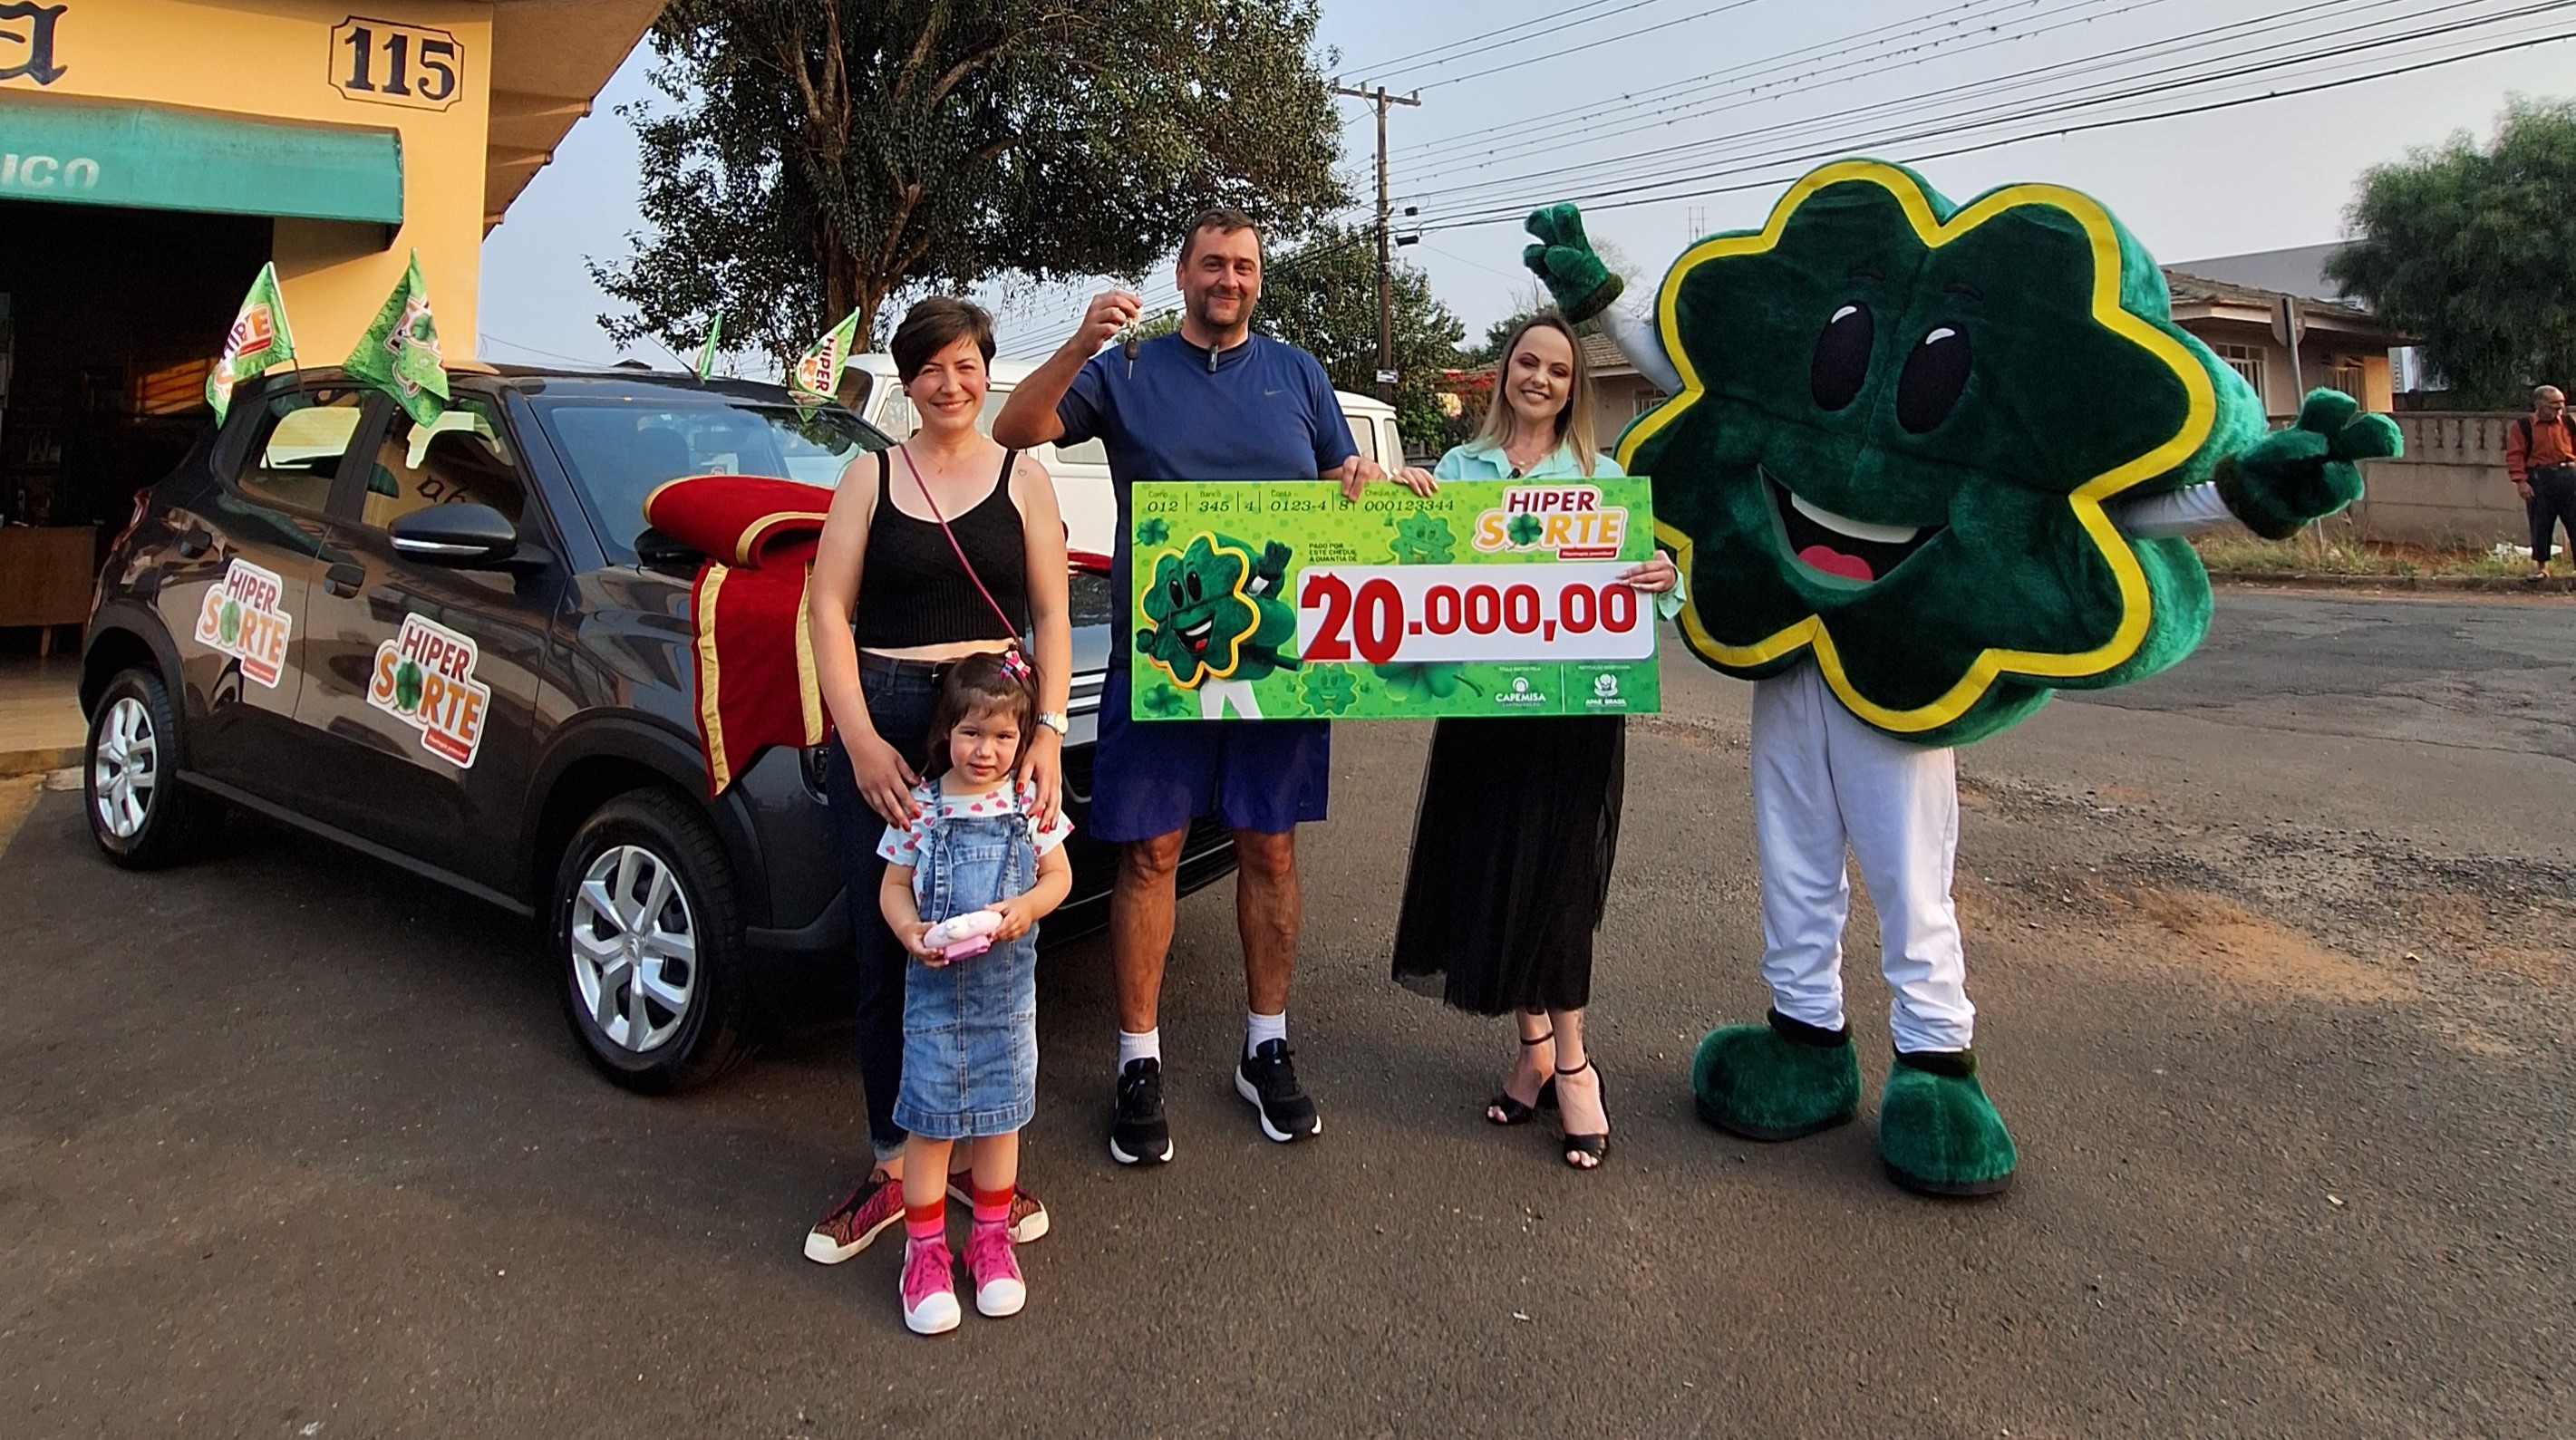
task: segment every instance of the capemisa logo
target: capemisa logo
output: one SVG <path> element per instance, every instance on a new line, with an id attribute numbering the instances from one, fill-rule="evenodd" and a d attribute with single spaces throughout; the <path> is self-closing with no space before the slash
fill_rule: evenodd
<path id="1" fill-rule="evenodd" d="M 398 636 L 379 645 L 367 694 L 368 703 L 419 729 L 424 749 L 463 769 L 473 765 L 488 718 L 490 689 L 472 677 L 479 655 L 474 640 L 415 614 L 407 614 Z"/>

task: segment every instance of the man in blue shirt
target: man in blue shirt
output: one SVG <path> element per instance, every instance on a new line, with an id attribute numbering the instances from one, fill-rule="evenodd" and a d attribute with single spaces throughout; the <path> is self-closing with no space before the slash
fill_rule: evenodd
<path id="1" fill-rule="evenodd" d="M 1285 1014 L 1302 912 L 1294 856 L 1294 827 L 1326 818 L 1330 726 L 1318 721 L 1215 720 L 1131 722 L 1132 487 L 1138 480 L 1267 481 L 1320 477 L 1342 481 L 1347 493 L 1384 472 L 1358 453 L 1324 368 L 1304 351 L 1249 330 L 1261 286 L 1261 238 L 1247 215 L 1218 209 L 1195 218 L 1186 234 L 1175 274 L 1185 310 L 1177 333 L 1105 352 L 1101 347 L 1140 315 L 1137 296 L 1115 291 L 1094 297 L 1076 334 L 1014 389 L 991 430 L 1008 447 L 1104 440 L 1118 509 L 1112 583 L 1118 599 L 1109 674 L 1102 696 L 1089 826 L 1098 839 L 1124 843 L 1111 902 L 1111 942 L 1121 1027 L 1110 1152 L 1120 1164 L 1163 1163 L 1174 1153 L 1161 1101 L 1158 1000 L 1174 922 L 1175 872 L 1189 823 L 1212 812 L 1234 833 L 1239 863 L 1237 906 L 1248 1003 L 1247 1036 L 1234 1081 L 1270 1140 L 1286 1143 L 1320 1132 L 1320 1117 L 1294 1075 Z"/>

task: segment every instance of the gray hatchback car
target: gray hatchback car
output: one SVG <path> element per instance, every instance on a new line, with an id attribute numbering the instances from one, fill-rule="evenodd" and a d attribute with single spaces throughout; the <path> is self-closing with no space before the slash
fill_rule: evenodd
<path id="1" fill-rule="evenodd" d="M 334 371 L 303 371 L 245 388 L 174 473 L 145 492 L 107 557 L 86 636 L 80 694 L 89 725 L 86 810 L 100 851 L 130 869 L 169 865 L 202 851 L 228 808 L 292 825 L 535 920 L 541 928 L 571 1030 L 589 1059 L 620 1085 L 661 1092 L 712 1078 L 755 1039 L 755 991 L 773 975 L 815 980 L 814 967 L 757 965 L 762 955 L 848 953 L 851 932 L 816 750 L 770 749 L 711 800 L 697 736 L 689 583 L 698 562 L 646 529 L 641 506 L 653 486 L 689 473 L 761 474 L 833 485 L 853 458 L 890 442 L 845 410 L 800 410 L 780 387 L 655 372 L 456 368 L 452 408 L 427 428 Z M 1112 602 L 1104 575 L 1076 571 L 1073 730 L 1065 757 L 1075 890 L 1042 932 L 1050 946 L 1103 926 L 1113 856 L 1085 838 L 1093 736 Z M 1233 868 L 1225 833 L 1203 822 L 1187 841 L 1179 882 L 1185 894 Z"/>

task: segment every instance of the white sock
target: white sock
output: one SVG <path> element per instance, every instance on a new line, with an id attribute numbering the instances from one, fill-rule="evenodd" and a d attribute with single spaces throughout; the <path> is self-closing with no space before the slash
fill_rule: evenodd
<path id="1" fill-rule="evenodd" d="M 1284 1010 L 1276 1015 L 1263 1015 L 1257 1012 L 1247 1011 L 1247 1024 L 1245 1056 L 1250 1059 L 1261 1044 L 1274 1040 L 1285 1041 L 1287 1033 L 1287 1018 Z"/>
<path id="2" fill-rule="evenodd" d="M 1129 1063 L 1139 1059 L 1153 1059 L 1159 1064 L 1160 1053 L 1159 1026 L 1139 1035 L 1121 1030 L 1118 1035 L 1118 1068 L 1122 1074 Z"/>

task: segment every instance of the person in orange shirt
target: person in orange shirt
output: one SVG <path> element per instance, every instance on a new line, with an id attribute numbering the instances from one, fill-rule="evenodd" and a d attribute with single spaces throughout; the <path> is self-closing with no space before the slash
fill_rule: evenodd
<path id="1" fill-rule="evenodd" d="M 2528 508 L 2534 569 L 2529 579 L 2536 583 L 2546 579 L 2556 530 L 2566 528 L 2571 567 L 2576 569 L 2576 427 L 2571 427 L 2564 394 L 2557 387 L 2544 385 L 2534 389 L 2532 414 L 2516 421 L 2507 437 L 2506 461 L 2510 479 Z"/>

